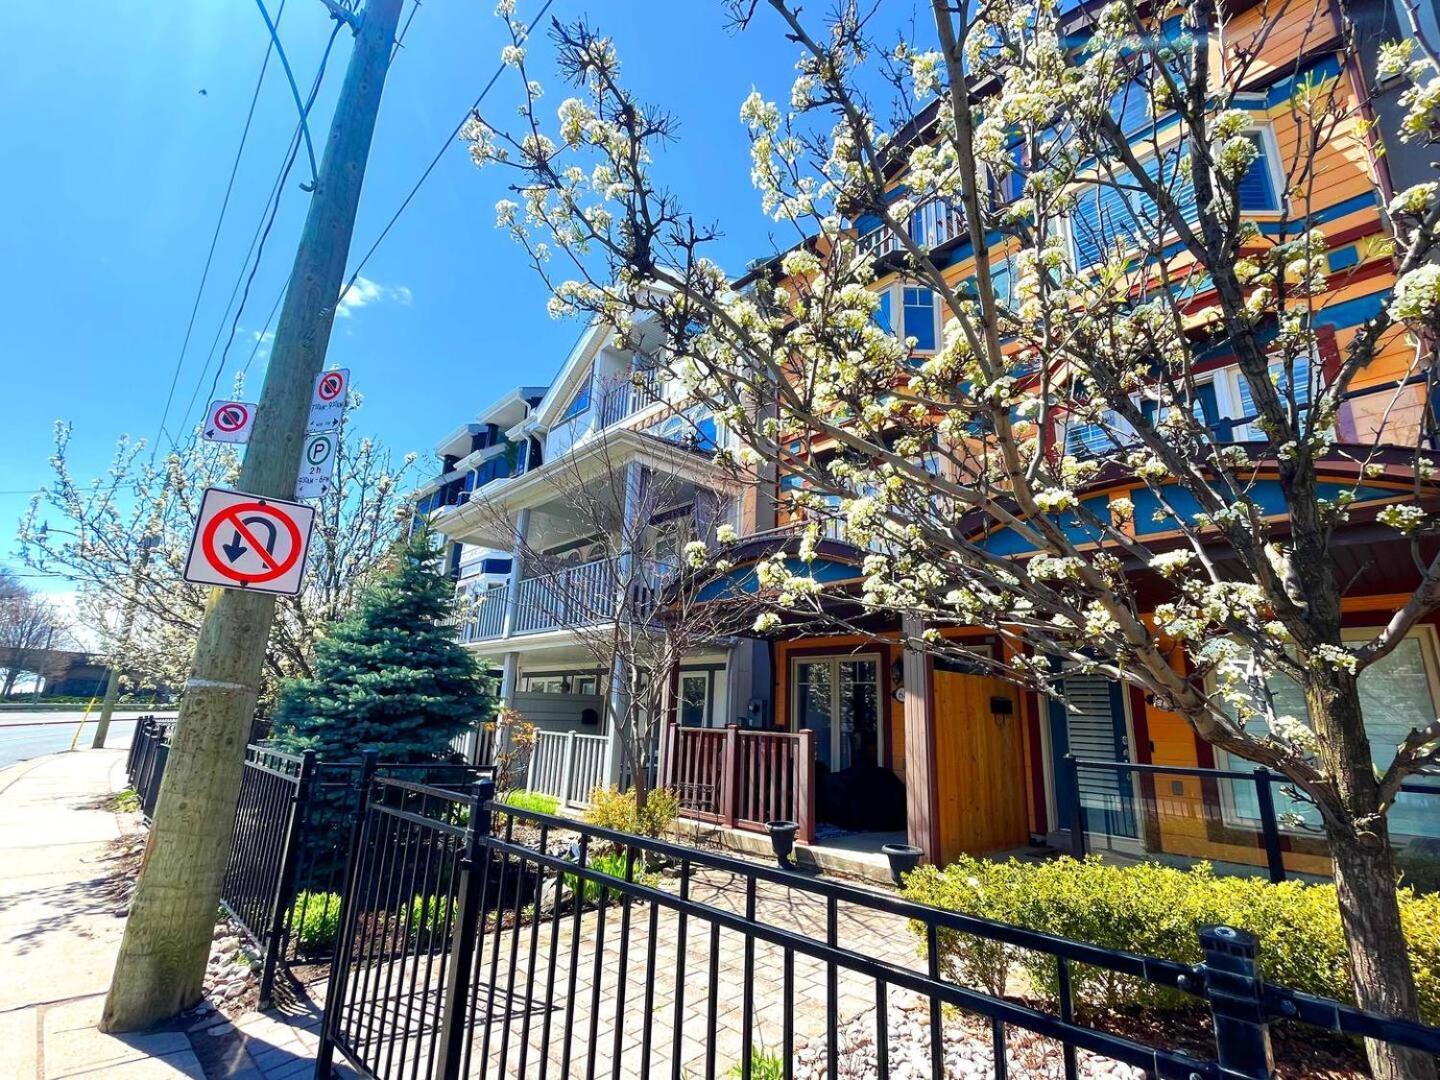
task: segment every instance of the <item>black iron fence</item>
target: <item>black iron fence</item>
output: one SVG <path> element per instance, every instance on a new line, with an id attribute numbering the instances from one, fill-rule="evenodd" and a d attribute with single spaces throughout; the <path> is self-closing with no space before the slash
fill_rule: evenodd
<path id="1" fill-rule="evenodd" d="M 1126 1064 L 1146 1076 L 1192 1080 L 1271 1077 L 1270 1023 L 1283 1020 L 1440 1054 L 1440 1029 L 1399 1021 L 1262 982 L 1253 937 L 1226 927 L 1207 927 L 1199 935 L 1204 961 L 1194 965 L 1113 951 L 922 905 L 837 882 L 495 804 L 488 780 L 464 793 L 379 777 L 372 782 L 353 830 L 341 942 L 329 985 L 316 1076 L 332 1076 L 337 1052 L 369 1078 L 423 1077 L 742 1076 L 843 1075 L 889 1076 L 902 1060 L 913 1069 L 918 1054 L 931 1075 L 1033 1075 L 1041 1049 L 1072 1079 L 1092 1057 Z M 1214 1045 L 1205 1055 L 1150 1044 L 1095 1027 L 1077 1017 L 1078 982 L 1096 972 L 1135 981 L 1209 1012 Z M 941 960 L 943 945 L 958 936 L 1041 955 L 1053 962 L 1052 1008 L 1031 1005 L 963 985 Z"/>
<path id="2" fill-rule="evenodd" d="M 152 716 L 143 716 L 138 719 L 127 757 L 127 774 L 132 788 L 138 796 L 141 810 L 147 820 L 153 816 L 156 801 L 168 758 L 174 727 L 174 720 L 158 720 Z"/>
<path id="3" fill-rule="evenodd" d="M 445 763 L 384 763 L 372 752 L 355 761 L 323 762 L 312 753 L 290 755 L 259 745 L 247 746 L 245 769 L 236 814 L 231 852 L 222 887 L 222 903 L 262 958 L 259 994 L 262 1006 L 271 1003 L 279 970 L 300 963 L 329 963 L 339 937 L 341 895 L 354 826 L 360 814 L 359 793 L 368 791 L 374 777 L 414 776 L 441 788 L 471 786 L 483 767 Z"/>
<path id="4" fill-rule="evenodd" d="M 1252 864 L 1266 868 L 1272 882 L 1281 882 L 1298 870 L 1323 873 L 1328 854 L 1317 813 L 1284 776 L 1260 767 L 1246 770 L 1146 764 L 1065 756 L 1059 780 L 1061 827 L 1069 830 L 1072 854 L 1082 858 L 1091 850 L 1111 848 Z M 1397 861 L 1410 883 L 1428 891 L 1440 887 L 1440 775 L 1407 782 L 1388 816 Z"/>

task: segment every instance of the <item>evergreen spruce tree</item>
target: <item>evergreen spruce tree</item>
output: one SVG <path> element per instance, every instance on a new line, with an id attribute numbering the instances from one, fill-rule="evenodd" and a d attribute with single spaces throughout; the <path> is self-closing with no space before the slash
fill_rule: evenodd
<path id="1" fill-rule="evenodd" d="M 364 592 L 354 612 L 336 623 L 317 645 L 312 678 L 289 681 L 281 690 L 276 717 L 276 744 L 290 753 L 313 748 L 321 761 L 355 760 L 363 749 L 376 749 L 381 762 L 421 762 L 447 759 L 453 739 L 490 719 L 494 704 L 492 681 L 458 642 L 450 620 L 455 607 L 454 583 L 440 571 L 440 555 L 422 530 L 395 549 L 376 580 Z"/>

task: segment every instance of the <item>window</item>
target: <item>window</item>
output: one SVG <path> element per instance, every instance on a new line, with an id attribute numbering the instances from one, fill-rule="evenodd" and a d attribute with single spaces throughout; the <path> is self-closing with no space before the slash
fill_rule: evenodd
<path id="1" fill-rule="evenodd" d="M 794 698 L 792 714 L 796 727 L 815 730 L 816 761 L 834 773 L 853 766 L 881 764 L 878 658 L 846 656 L 842 657 L 796 659 L 794 666 Z"/>
<path id="2" fill-rule="evenodd" d="M 873 318 L 877 326 L 886 333 L 893 333 L 893 324 L 891 308 L 891 290 L 885 289 L 879 293 L 880 305 Z"/>
<path id="3" fill-rule="evenodd" d="M 711 713 L 711 694 L 712 672 L 707 671 L 682 671 L 679 678 L 679 697 L 678 703 L 679 724 L 688 727 L 710 727 Z"/>
<path id="4" fill-rule="evenodd" d="M 916 350 L 931 352 L 935 351 L 937 336 L 934 293 L 929 288 L 908 286 L 903 288 L 903 324 L 905 337 L 916 338 Z"/>
<path id="5" fill-rule="evenodd" d="M 1076 458 L 1086 458 L 1112 453 L 1123 444 L 1122 435 L 1125 425 L 1117 413 L 1112 410 L 1106 410 L 1103 416 L 1103 423 L 1093 423 L 1071 420 L 1065 426 L 1065 445 L 1067 454 Z"/>
<path id="6" fill-rule="evenodd" d="M 1428 627 L 1420 627 L 1398 643 L 1394 650 L 1362 672 L 1357 683 L 1375 767 L 1383 771 L 1392 763 L 1398 746 L 1412 729 L 1426 727 L 1440 714 L 1440 677 L 1435 635 Z M 1440 796 L 1402 792 L 1388 815 L 1393 838 L 1412 837 L 1440 837 Z M 1251 825 L 1259 820 L 1254 784 L 1236 781 L 1224 784 L 1225 815 Z M 1308 722 L 1308 711 L 1298 687 L 1283 676 L 1268 683 L 1278 713 Z M 1319 829 L 1319 814 L 1307 803 L 1286 797 L 1283 783 L 1273 786 L 1277 813 L 1298 815 L 1308 832 Z M 1249 769 L 1250 763 L 1218 753 L 1217 757 L 1228 758 L 1224 768 Z M 1355 636 L 1368 638 L 1374 630 L 1357 630 Z M 1260 723 L 1254 720 L 1248 726 L 1255 729 Z"/>
<path id="7" fill-rule="evenodd" d="M 592 372 L 587 370 L 582 384 L 570 401 L 561 418 L 562 422 L 572 419 L 586 412 L 590 408 Z"/>
<path id="8" fill-rule="evenodd" d="M 1270 369 L 1271 377 L 1283 397 L 1294 401 L 1302 413 L 1310 400 L 1310 390 L 1311 366 L 1309 357 L 1296 357 L 1293 363 L 1294 386 L 1293 391 L 1280 362 L 1273 363 Z M 1247 380 L 1239 372 L 1237 367 L 1233 372 L 1237 391 L 1240 414 L 1236 419 L 1254 419 L 1258 412 Z M 1243 437 L 1254 439 L 1263 439 L 1265 434 L 1252 424 L 1236 430 L 1248 432 Z"/>
<path id="9" fill-rule="evenodd" d="M 563 694 L 595 696 L 598 692 L 598 676 L 594 674 L 568 673 L 525 675 L 521 678 L 521 692 Z"/>

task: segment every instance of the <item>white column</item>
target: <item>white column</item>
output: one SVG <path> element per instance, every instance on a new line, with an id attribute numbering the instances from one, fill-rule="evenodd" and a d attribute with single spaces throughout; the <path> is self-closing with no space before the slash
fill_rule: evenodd
<path id="1" fill-rule="evenodd" d="M 604 772 L 606 785 L 616 787 L 620 784 L 623 759 L 621 739 L 625 737 L 620 730 L 621 720 L 626 714 L 629 703 L 627 684 L 630 665 L 625 657 L 617 655 L 611 664 L 607 717 L 607 735 L 605 768 Z"/>

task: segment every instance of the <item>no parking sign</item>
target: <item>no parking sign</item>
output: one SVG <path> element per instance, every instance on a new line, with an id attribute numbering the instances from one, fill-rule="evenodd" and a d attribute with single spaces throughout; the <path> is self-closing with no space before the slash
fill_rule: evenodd
<path id="1" fill-rule="evenodd" d="M 307 431 L 322 432 L 339 426 L 343 416 L 350 375 L 348 368 L 322 372 L 316 379 L 310 409 Z"/>
<path id="2" fill-rule="evenodd" d="M 256 405 L 252 403 L 225 400 L 213 402 L 208 410 L 202 433 L 204 440 L 226 443 L 247 443 L 255 419 Z"/>

